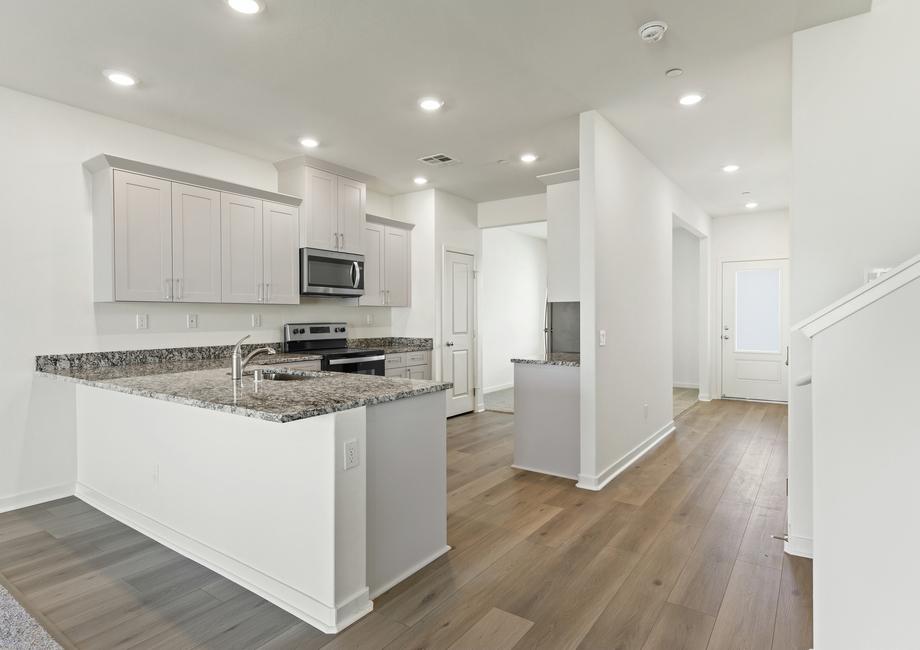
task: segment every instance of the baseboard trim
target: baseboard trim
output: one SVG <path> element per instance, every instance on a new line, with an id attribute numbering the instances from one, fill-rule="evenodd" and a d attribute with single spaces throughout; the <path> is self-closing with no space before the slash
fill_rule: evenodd
<path id="1" fill-rule="evenodd" d="M 800 557 L 813 559 L 813 540 L 810 538 L 790 536 L 784 544 L 784 549 L 786 553 Z"/>
<path id="2" fill-rule="evenodd" d="M 577 481 L 579 479 L 578 475 L 570 475 L 527 466 L 512 463 L 511 467 L 515 469 L 543 474 Z"/>
<path id="3" fill-rule="evenodd" d="M 508 383 L 503 385 L 493 386 L 488 388 L 484 388 L 483 391 L 484 394 L 487 394 L 504 390 L 510 389 L 514 387 L 514 383 Z"/>
<path id="4" fill-rule="evenodd" d="M 698 397 L 698 401 L 708 402 L 712 401 L 712 398 L 710 394 L 706 393 L 706 394 L 701 393 Z"/>
<path id="5" fill-rule="evenodd" d="M 453 548 L 446 544 L 443 549 L 441 549 L 427 558 L 414 565 L 396 577 L 370 592 L 370 598 L 373 599 L 386 592 L 398 584 L 448 552 Z"/>
<path id="6" fill-rule="evenodd" d="M 679 388 L 696 389 L 700 388 L 698 383 L 684 382 L 674 382 L 673 385 L 674 388 Z"/>
<path id="7" fill-rule="evenodd" d="M 615 478 L 637 460 L 649 452 L 669 435 L 677 429 L 673 420 L 635 447 L 596 476 L 579 473 L 577 487 L 589 490 L 597 491 L 601 490 Z"/>
<path id="8" fill-rule="evenodd" d="M 75 487 L 73 483 L 59 485 L 40 489 L 0 498 L 0 513 L 16 510 L 75 495 Z"/>
<path id="9" fill-rule="evenodd" d="M 330 606 L 291 586 L 233 557 L 227 555 L 123 504 L 85 485 L 78 482 L 75 489 L 76 496 L 101 511 L 182 555 L 202 565 L 271 602 L 325 633 L 338 633 L 371 611 L 373 607 L 366 588 L 348 597 L 343 602 Z"/>

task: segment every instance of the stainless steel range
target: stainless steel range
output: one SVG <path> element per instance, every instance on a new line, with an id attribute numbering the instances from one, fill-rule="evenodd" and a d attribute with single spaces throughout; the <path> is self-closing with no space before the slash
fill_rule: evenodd
<path id="1" fill-rule="evenodd" d="M 322 354 L 322 370 L 327 371 L 375 375 L 385 376 L 385 352 L 380 349 L 348 348 L 348 340 L 347 323 L 338 323 L 295 323 L 285 324 L 283 328 L 283 352 Z"/>

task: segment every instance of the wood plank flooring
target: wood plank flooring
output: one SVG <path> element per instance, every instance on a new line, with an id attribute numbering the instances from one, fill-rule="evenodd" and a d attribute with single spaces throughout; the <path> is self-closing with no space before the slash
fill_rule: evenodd
<path id="1" fill-rule="evenodd" d="M 577 490 L 570 481 L 510 469 L 513 416 L 494 412 L 457 417 L 448 422 L 449 553 L 375 600 L 375 611 L 337 636 L 325 635 L 269 603 L 73 498 L 0 514 L 0 579 L 65 648 L 385 648 L 504 649 L 561 648 L 807 649 L 811 647 L 811 562 L 782 554 L 782 544 L 769 537 L 785 531 L 786 407 L 777 405 L 716 401 L 698 404 L 677 420 L 677 432 L 599 493 Z"/>

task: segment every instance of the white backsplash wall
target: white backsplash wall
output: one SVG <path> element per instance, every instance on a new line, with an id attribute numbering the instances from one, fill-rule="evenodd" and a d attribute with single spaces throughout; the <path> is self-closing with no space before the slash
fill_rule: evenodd
<path id="1" fill-rule="evenodd" d="M 5 199 L 0 225 L 0 265 L 5 288 L 0 333 L 4 343 L 0 351 L 0 510 L 60 491 L 75 481 L 72 412 L 66 409 L 67 385 L 50 385 L 47 379 L 33 376 L 36 354 L 230 343 L 250 332 L 255 342 L 280 340 L 280 326 L 284 321 L 347 320 L 356 336 L 389 335 L 390 317 L 389 308 L 360 308 L 332 300 L 313 300 L 298 306 L 171 304 L 94 304 L 92 291 L 91 185 L 81 163 L 102 152 L 276 191 L 277 175 L 272 163 L 0 87 L 0 188 Z M 148 313 L 149 330 L 135 330 L 135 314 Z M 186 329 L 186 313 L 198 314 L 198 329 Z M 254 330 L 249 323 L 254 310 L 262 314 L 262 327 Z M 374 317 L 374 324 L 367 325 L 367 315 Z"/>

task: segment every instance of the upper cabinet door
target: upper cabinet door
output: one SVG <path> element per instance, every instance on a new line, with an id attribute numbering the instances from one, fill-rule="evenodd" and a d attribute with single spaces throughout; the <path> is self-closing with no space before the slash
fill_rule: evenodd
<path id="1" fill-rule="evenodd" d="M 264 301 L 273 304 L 300 304 L 299 288 L 299 236 L 298 211 L 295 207 L 267 202 L 263 202 L 263 235 Z"/>
<path id="2" fill-rule="evenodd" d="M 404 229 L 387 226 L 385 230 L 385 270 L 387 306 L 406 307 L 410 305 L 410 250 L 409 245 L 410 231 Z"/>
<path id="3" fill-rule="evenodd" d="M 115 170 L 114 175 L 114 243 L 115 301 L 171 301 L 173 297 L 172 264 L 171 183 L 161 179 Z"/>
<path id="4" fill-rule="evenodd" d="M 263 205 L 261 200 L 232 194 L 221 193 L 222 278 L 222 302 L 239 303 L 258 303 L 264 301 L 263 260 Z"/>
<path id="5" fill-rule="evenodd" d="M 306 167 L 305 190 L 302 206 L 301 237 L 301 246 L 326 250 L 337 250 L 338 216 L 338 177 L 331 173 Z"/>
<path id="6" fill-rule="evenodd" d="M 365 227 L 363 240 L 364 246 L 364 294 L 359 300 L 359 304 L 371 306 L 381 306 L 385 304 L 385 289 L 386 283 L 384 262 L 385 258 L 384 245 L 386 228 L 379 223 L 368 222 Z"/>
<path id="7" fill-rule="evenodd" d="M 350 253 L 363 254 L 364 250 L 362 242 L 365 224 L 366 196 L 366 188 L 365 184 L 340 176 L 338 186 L 339 217 L 338 221 L 339 243 L 339 250 Z"/>
<path id="8" fill-rule="evenodd" d="M 175 301 L 192 302 L 221 302 L 221 204 L 219 192 L 203 188 L 172 183 L 173 296 Z"/>

